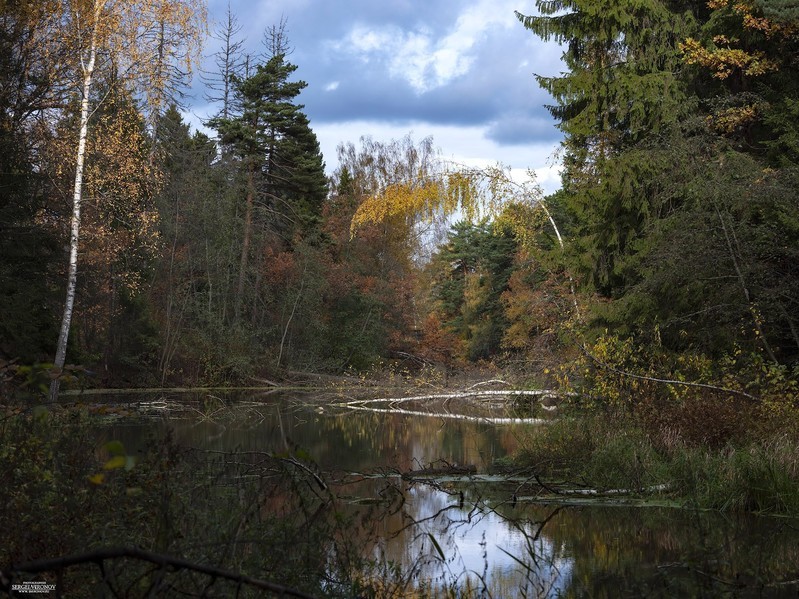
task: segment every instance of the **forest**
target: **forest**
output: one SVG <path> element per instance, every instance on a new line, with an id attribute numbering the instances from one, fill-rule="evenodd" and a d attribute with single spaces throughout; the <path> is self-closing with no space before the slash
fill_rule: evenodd
<path id="1" fill-rule="evenodd" d="M 9 533 L 0 554 L 0 590 L 27 573 L 55 573 L 66 590 L 121 589 L 116 596 L 153 596 L 161 589 L 207 597 L 217 581 L 233 594 L 245 586 L 291 596 L 436 596 L 413 588 L 415 571 L 380 565 L 362 553 L 369 519 L 401 521 L 415 481 L 397 469 L 392 483 L 365 471 L 376 447 L 410 462 L 422 439 L 468 456 L 468 468 L 434 460 L 415 471 L 471 477 L 484 459 L 488 478 L 523 472 L 525 477 L 497 504 L 498 491 L 432 484 L 445 510 L 484 506 L 516 523 L 525 489 L 536 483 L 534 501 L 589 501 L 603 491 L 674 509 L 692 532 L 702 509 L 799 515 L 799 3 L 795 0 L 535 0 L 517 25 L 563 49 L 563 73 L 535 78 L 552 99 L 548 109 L 563 136 L 561 189 L 546 196 L 533 180 L 501 165 L 476 169 L 444 159 L 430 137 L 341 142 L 336 156 L 324 156 L 300 98 L 308 84 L 298 78 L 285 20 L 268 27 L 254 55 L 235 14 L 210 27 L 204 5 L 194 0 L 0 0 L 0 482 L 0 527 Z M 473 390 L 488 382 L 507 385 L 528 429 L 492 429 L 480 415 L 445 431 L 442 418 L 409 423 L 375 405 L 399 406 L 432 397 L 448 410 L 454 389 L 468 387 L 472 396 L 502 392 Z M 138 403 L 151 411 L 174 405 L 168 393 L 204 389 L 190 420 L 135 418 L 133 404 L 89 403 L 109 390 L 157 391 L 157 401 Z M 745 556 L 738 561 L 759 569 L 750 588 L 796 590 L 796 542 L 779 544 L 784 572 Z M 267 388 L 266 395 L 312 380 L 314 406 L 227 399 L 224 390 Z M 198 80 L 213 112 L 198 131 L 186 117 L 189 79 Z M 619 534 L 606 543 L 580 523 L 580 540 L 592 557 L 613 555 Z M 696 584 L 749 584 L 725 566 Z M 441 596 L 491 596 L 457 577 Z M 368 496 L 356 498 L 348 476 L 334 477 L 346 456 Z M 667 514 L 661 536 L 646 539 L 664 555 L 675 548 Z M 630 548 L 619 563 L 671 579 L 671 570 L 638 568 L 641 553 Z M 450 563 L 434 535 L 413 536 L 446 565 Z M 699 543 L 729 543 L 725 527 L 714 525 Z M 305 448 L 285 433 L 289 426 L 305 426 Z M 524 541 L 537 541 L 559 506 Z M 218 50 L 203 63 L 203 48 L 210 40 Z M 210 446 L 227 433 L 235 437 L 228 447 Z M 378 389 L 391 389 L 392 397 L 373 399 Z M 486 444 L 462 449 L 481 434 Z"/>
<path id="2" fill-rule="evenodd" d="M 518 184 L 501 166 L 478 171 L 442 161 L 431 139 L 372 140 L 340 144 L 338 156 L 324 158 L 298 96 L 307 83 L 295 79 L 284 21 L 265 32 L 260 55 L 245 55 L 235 14 L 208 34 L 203 9 L 177 0 L 159 3 L 143 1 L 123 6 L 111 3 L 4 2 L 2 13 L 1 186 L 0 353 L 5 388 L 34 392 L 50 379 L 94 387 L 239 384 L 251 377 L 279 378 L 286 371 L 357 372 L 400 358 L 450 371 L 488 362 L 544 384 L 579 386 L 601 401 L 628 401 L 630 392 L 654 379 L 708 384 L 783 410 L 794 406 L 799 359 L 797 162 L 799 158 L 798 8 L 790 1 L 737 2 L 537 2 L 538 16 L 516 15 L 531 34 L 562 44 L 567 72 L 537 80 L 552 96 L 550 111 L 564 135 L 562 188 L 545 199 L 533 184 Z M 179 109 L 206 35 L 221 41 L 212 72 L 199 73 L 217 113 L 204 124 L 212 135 L 190 129 Z M 691 390 L 667 385 L 655 392 L 673 396 Z M 325 161 L 338 161 L 331 177 L 325 175 Z"/>

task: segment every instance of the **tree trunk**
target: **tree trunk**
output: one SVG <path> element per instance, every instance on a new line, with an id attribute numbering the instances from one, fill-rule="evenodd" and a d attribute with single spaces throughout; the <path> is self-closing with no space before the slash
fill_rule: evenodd
<path id="1" fill-rule="evenodd" d="M 97 31 L 97 23 L 103 2 L 99 0 L 95 4 L 95 21 L 93 29 L 88 62 L 84 66 L 83 94 L 81 104 L 80 130 L 78 144 L 73 196 L 73 207 L 71 220 L 70 247 L 66 298 L 63 315 L 54 362 L 54 377 L 50 386 L 50 401 L 57 400 L 60 384 L 60 378 L 65 362 L 67 345 L 73 310 L 76 291 L 78 251 L 82 194 L 82 186 L 88 129 L 89 109 L 89 99 L 93 78 L 96 55 Z"/>
<path id="2" fill-rule="evenodd" d="M 165 80 L 166 76 L 165 59 L 165 23 L 162 18 L 159 25 L 157 55 L 155 61 L 155 75 L 154 80 L 155 84 L 152 88 L 152 113 L 150 114 L 151 142 L 149 154 L 149 161 L 151 166 L 155 164 L 157 151 L 161 110 L 164 103 L 165 90 L 166 84 Z"/>
<path id="3" fill-rule="evenodd" d="M 747 304 L 752 320 L 756 337 L 763 347 L 771 361 L 778 365 L 780 364 L 769 343 L 763 330 L 762 323 L 763 320 L 758 310 L 751 297 L 750 291 L 739 263 L 738 256 L 732 240 L 735 239 L 735 233 L 732 227 L 728 228 L 717 204 L 715 209 L 722 226 L 722 230 L 734 269 Z"/>
<path id="4" fill-rule="evenodd" d="M 254 165 L 250 164 L 248 170 L 246 201 L 242 249 L 239 272 L 237 291 L 234 307 L 234 318 L 237 323 L 241 314 L 241 309 L 244 293 L 251 235 L 255 189 L 255 184 Z"/>

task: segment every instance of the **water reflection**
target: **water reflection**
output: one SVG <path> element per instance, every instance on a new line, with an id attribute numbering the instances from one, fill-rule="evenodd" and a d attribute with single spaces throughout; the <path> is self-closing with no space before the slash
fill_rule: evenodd
<path id="1" fill-rule="evenodd" d="M 398 564 L 418 584 L 425 580 L 431 587 L 470 590 L 495 597 L 676 597 L 796 597 L 799 590 L 799 527 L 796 521 L 750 517 L 734 519 L 695 511 L 657 508 L 559 507 L 516 502 L 512 490 L 488 484 L 428 482 L 403 478 L 399 474 L 437 464 L 474 466 L 481 472 L 516 448 L 519 425 L 492 425 L 482 421 L 395 413 L 335 410 L 301 401 L 298 397 L 246 403 L 229 397 L 220 406 L 198 397 L 192 408 L 166 419 L 147 419 L 107 428 L 107 437 L 121 440 L 129 450 L 142 447 L 152 429 L 172 428 L 175 438 L 183 445 L 220 451 L 286 452 L 307 457 L 332 475 L 335 493 L 357 518 L 364 553 L 378 561 Z M 386 476 L 363 477 L 380 472 Z"/>
<path id="2" fill-rule="evenodd" d="M 277 452 L 300 449 L 325 470 L 358 471 L 386 468 L 404 471 L 419 468 L 438 460 L 450 464 L 468 464 L 484 470 L 498 458 L 506 456 L 517 447 L 516 426 L 497 426 L 479 421 L 453 420 L 437 417 L 323 409 L 283 398 L 275 398 L 268 403 L 244 409 L 235 408 L 206 415 L 193 411 L 172 414 L 168 419 L 150 419 L 112 427 L 108 432 L 135 448 L 140 445 L 146 431 L 170 427 L 181 444 L 209 449 Z"/>

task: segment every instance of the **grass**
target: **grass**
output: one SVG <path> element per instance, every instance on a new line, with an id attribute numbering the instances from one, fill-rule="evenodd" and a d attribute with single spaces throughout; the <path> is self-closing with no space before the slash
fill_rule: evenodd
<path id="1" fill-rule="evenodd" d="M 670 496 L 697 507 L 720 510 L 780 514 L 799 516 L 799 438 L 795 424 L 784 423 L 769 430 L 762 429 L 719 443 L 686 442 L 680 430 L 664 427 L 653 430 L 636 418 L 589 411 L 570 415 L 549 426 L 532 429 L 521 441 L 521 446 L 515 458 L 518 464 L 529 467 L 546 479 L 566 481 L 600 490 L 627 489 L 634 495 L 647 495 L 650 488 L 665 484 Z"/>

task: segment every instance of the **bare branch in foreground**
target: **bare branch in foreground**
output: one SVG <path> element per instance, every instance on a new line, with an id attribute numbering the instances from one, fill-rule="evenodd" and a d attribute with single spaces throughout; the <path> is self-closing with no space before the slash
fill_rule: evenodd
<path id="1" fill-rule="evenodd" d="M 283 596 L 293 597 L 301 599 L 314 599 L 314 597 L 301 591 L 219 568 L 195 563 L 184 559 L 156 553 L 133 547 L 118 547 L 97 550 L 85 553 L 46 559 L 37 560 L 12 567 L 10 574 L 12 581 L 18 573 L 39 573 L 64 569 L 78 564 L 96 563 L 102 569 L 102 565 L 105 560 L 124 558 L 130 558 L 152 563 L 162 567 L 170 567 L 176 570 L 187 570 L 204 574 L 213 578 L 220 578 L 247 585 Z"/>

